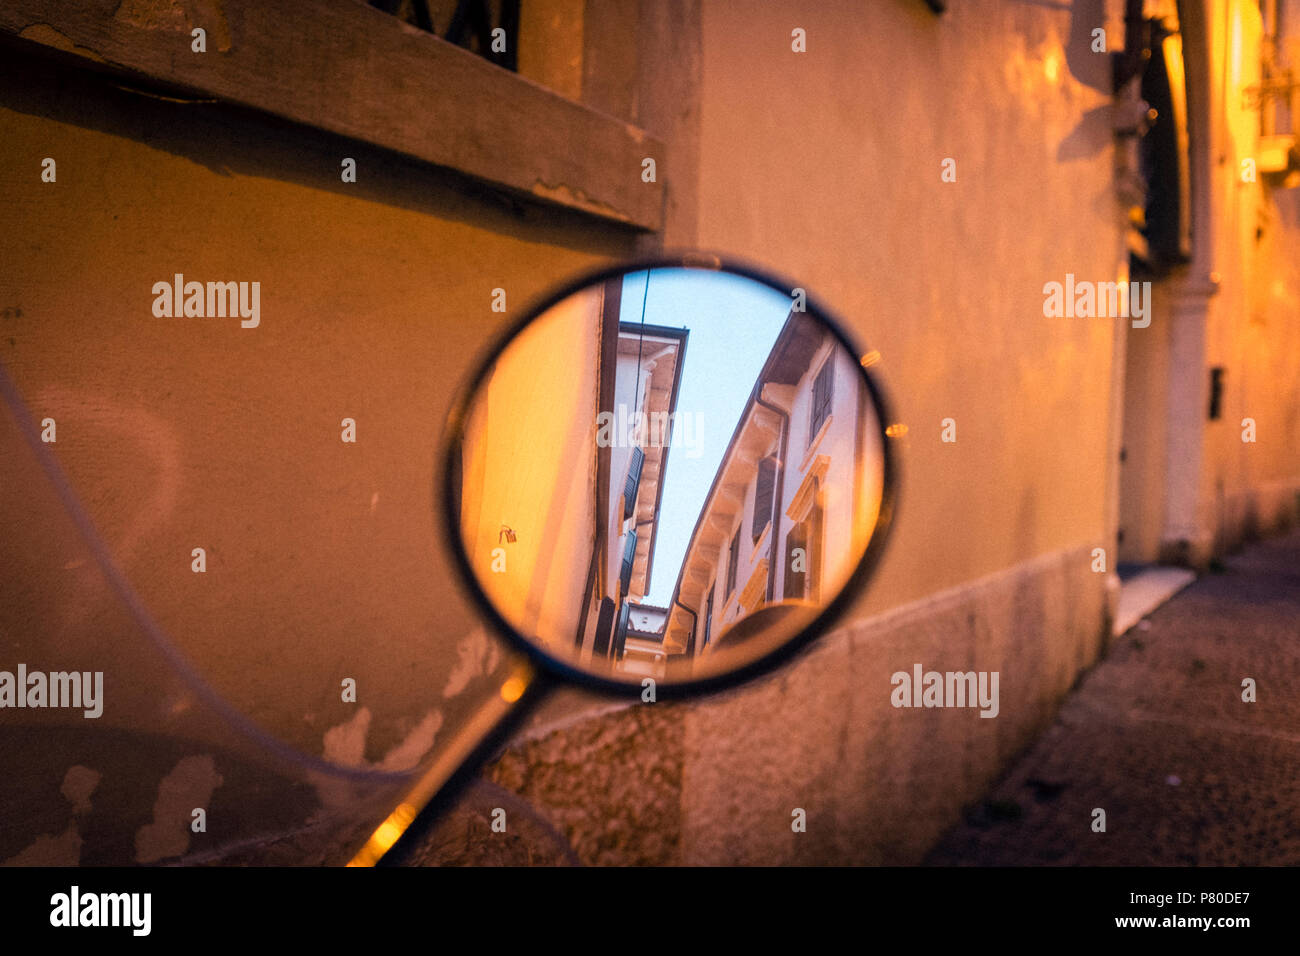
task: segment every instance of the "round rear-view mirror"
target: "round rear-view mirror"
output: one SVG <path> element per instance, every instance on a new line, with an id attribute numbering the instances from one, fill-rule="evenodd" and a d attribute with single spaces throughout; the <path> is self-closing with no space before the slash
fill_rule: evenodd
<path id="1" fill-rule="evenodd" d="M 640 690 L 648 677 L 668 693 L 728 684 L 771 666 L 824 629 L 869 575 L 893 517 L 897 477 L 884 394 L 873 373 L 876 355 L 851 342 L 843 328 L 800 287 L 708 256 L 692 255 L 608 269 L 572 282 L 527 313 L 480 366 L 450 420 L 440 502 L 465 585 L 500 631 L 548 671 L 608 690 Z"/>

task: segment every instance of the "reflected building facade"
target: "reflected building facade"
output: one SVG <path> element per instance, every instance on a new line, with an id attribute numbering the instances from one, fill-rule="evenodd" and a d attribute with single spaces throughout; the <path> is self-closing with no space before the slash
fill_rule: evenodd
<path id="1" fill-rule="evenodd" d="M 879 454 L 875 429 L 865 427 L 867 397 L 855 359 L 823 325 L 792 309 L 759 374 L 726 449 L 691 536 L 669 608 L 663 646 L 669 654 L 695 659 L 738 644 L 784 615 L 818 607 L 834 596 L 861 554 L 879 502 L 878 481 L 864 465 L 865 456 Z"/>
<path id="2" fill-rule="evenodd" d="M 655 325 L 617 322 L 616 314 L 610 318 L 615 352 L 602 363 L 600 412 L 596 422 L 596 464 L 600 494 L 595 508 L 604 521 L 593 551 L 593 570 L 589 576 L 587 604 L 577 640 L 582 664 L 588 665 L 607 657 L 613 669 L 659 674 L 663 668 L 662 653 L 656 656 L 643 646 L 650 625 L 639 621 L 649 607 L 639 604 L 649 590 L 666 473 L 687 342 L 688 331 Z M 614 303 L 614 295 L 607 289 L 607 301 Z M 634 652 L 628 657 L 629 637 Z M 662 634 L 662 619 L 656 629 Z"/>
<path id="3" fill-rule="evenodd" d="M 469 413 L 460 454 L 460 500 L 457 506 L 467 557 L 488 598 L 516 629 L 581 666 L 620 669 L 631 636 L 636 668 L 655 663 L 645 644 L 645 626 L 631 623 L 631 609 L 648 591 L 666 467 L 688 331 L 619 321 L 622 282 L 620 278 L 561 301 L 499 356 Z"/>
<path id="4" fill-rule="evenodd" d="M 623 605 L 627 610 L 624 620 L 625 624 L 619 631 L 619 668 L 626 673 L 661 679 L 665 673 L 667 656 L 663 641 L 668 608 L 628 601 Z"/>

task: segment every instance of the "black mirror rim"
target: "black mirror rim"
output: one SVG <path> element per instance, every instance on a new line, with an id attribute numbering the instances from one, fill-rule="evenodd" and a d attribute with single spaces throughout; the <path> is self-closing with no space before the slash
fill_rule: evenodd
<path id="1" fill-rule="evenodd" d="M 615 277 L 652 269 L 691 269 L 728 273 L 757 281 L 786 295 L 798 286 L 769 271 L 738 259 L 696 251 L 685 251 L 623 261 L 577 275 L 529 306 L 493 340 L 454 401 L 441 438 L 440 471 L 434 478 L 435 511 L 440 515 L 443 533 L 453 555 L 453 563 L 473 603 L 496 632 L 535 663 L 540 672 L 600 693 L 622 697 L 642 695 L 642 680 L 621 680 L 600 676 L 553 655 L 515 629 L 490 602 L 468 560 L 461 536 L 456 490 L 452 486 L 452 476 L 458 473 L 454 456 L 459 453 L 472 400 L 486 380 L 499 355 L 533 321 L 566 298 Z M 899 479 L 899 457 L 888 429 L 893 420 L 882 383 L 858 362 L 877 416 L 883 460 L 881 499 L 878 518 L 862 556 L 834 599 L 799 633 L 755 659 L 730 670 L 681 681 L 655 681 L 656 700 L 705 694 L 733 687 L 768 673 L 803 650 L 836 623 L 852 601 L 862 594 L 877 565 L 895 519 Z M 860 358 L 865 354 L 845 331 L 843 324 L 809 293 L 805 303 L 808 312 L 823 321 L 849 353 Z"/>

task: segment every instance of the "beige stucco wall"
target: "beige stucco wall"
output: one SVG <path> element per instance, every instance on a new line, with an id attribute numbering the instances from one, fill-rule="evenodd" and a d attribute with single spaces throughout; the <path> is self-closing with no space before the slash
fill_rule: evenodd
<path id="1" fill-rule="evenodd" d="M 705 6 L 699 242 L 703 245 L 749 256 L 780 268 L 825 297 L 866 345 L 881 350 L 883 372 L 897 399 L 897 417 L 910 426 L 903 523 L 873 589 L 875 608 L 897 604 L 1049 551 L 1101 536 L 1111 329 L 1107 321 L 1044 319 L 1042 286 L 1067 274 L 1113 280 L 1122 257 L 1111 178 L 1111 135 L 1107 125 L 1090 126 L 1086 113 L 1105 107 L 1107 96 L 1078 82 L 1067 60 L 1070 14 L 1016 4 L 958 4 L 941 19 L 909 4 L 816 4 L 793 15 L 760 3 Z M 808 53 L 789 51 L 793 26 L 808 30 Z M 956 418 L 958 442 L 940 443 L 940 422 Z M 957 160 L 957 183 L 940 182 L 941 161 Z"/>
<path id="2" fill-rule="evenodd" d="M 466 464 L 461 491 L 461 510 L 467 559 L 487 597 L 514 627 L 563 654 L 572 648 L 586 597 L 585 590 L 596 534 L 594 509 L 596 470 L 590 434 L 596 417 L 602 300 L 600 288 L 566 298 L 521 332 L 495 360 L 490 376 L 472 399 L 463 447 Z M 514 534 L 514 541 L 503 539 L 506 528 Z"/>
<path id="3" fill-rule="evenodd" d="M 1200 479 L 1201 521 L 1215 532 L 1220 551 L 1234 547 L 1243 536 L 1269 530 L 1300 515 L 1300 341 L 1300 261 L 1294 251 L 1300 239 L 1300 199 L 1295 190 L 1278 190 L 1261 174 L 1254 183 L 1242 176 L 1242 160 L 1257 156 L 1260 116 L 1258 109 L 1248 108 L 1243 89 L 1259 81 L 1259 61 L 1248 54 L 1259 42 L 1261 23 L 1257 5 L 1237 0 L 1212 7 L 1212 57 L 1225 66 L 1221 84 L 1212 90 L 1216 121 L 1213 130 L 1217 163 L 1212 166 L 1212 214 L 1217 218 L 1209 261 L 1219 280 L 1219 290 L 1210 303 L 1205 336 L 1205 367 L 1223 366 L 1226 372 L 1222 420 L 1206 423 Z M 1243 422 L 1248 417 L 1256 423 L 1256 442 L 1243 442 Z M 1241 36 L 1242 56 L 1233 53 L 1233 37 Z"/>
<path id="4" fill-rule="evenodd" d="M 280 738 L 313 754 L 377 764 L 404 744 L 407 758 L 444 738 L 477 696 L 490 690 L 485 671 L 499 659 L 453 581 L 433 515 L 435 449 L 452 396 L 489 339 L 534 296 L 576 271 L 632 252 L 633 236 L 585 218 L 520 206 L 363 146 L 207 105 L 169 103 L 54 71 L 47 61 L 13 58 L 0 73 L 0 262 L 0 350 L 34 417 L 57 419 L 57 454 L 121 566 L 163 626 L 221 694 Z M 36 569 L 7 551 L 10 570 L 21 560 L 32 599 L 4 599 L 0 627 L 9 663 L 81 640 L 99 618 L 125 641 L 139 641 L 104 588 L 65 558 Z M 154 317 L 151 287 L 178 272 L 195 279 L 260 281 L 261 325 L 243 330 L 238 319 Z M 42 597 L 89 586 L 87 615 L 52 614 Z M 357 158 L 358 183 L 340 182 L 342 157 Z M 57 160 L 57 183 L 40 181 L 43 157 Z M 207 573 L 190 571 L 194 547 L 207 549 Z M 357 680 L 357 703 L 341 701 L 340 681 Z M 340 441 L 344 417 L 356 420 L 357 443 Z M 506 289 L 507 312 L 492 312 L 493 289 Z M 141 787 L 141 807 L 152 805 L 158 780 Z M 38 537 L 43 514 L 25 517 Z M 58 805 L 59 774 L 48 786 Z"/>
<path id="5" fill-rule="evenodd" d="M 1092 571 L 1092 548 L 1107 543 L 1106 478 L 1110 454 L 1115 322 L 1043 318 L 1043 284 L 1071 273 L 1100 282 L 1119 278 L 1123 254 L 1112 180 L 1112 140 L 1104 92 L 1089 86 L 1109 69 L 1078 52 L 1092 22 L 1071 23 L 1070 12 L 1026 5 L 961 3 L 937 20 L 920 4 L 817 4 L 793 14 L 756 2 L 704 6 L 698 243 L 778 269 L 825 300 L 867 347 L 879 349 L 898 420 L 908 425 L 899 523 L 871 591 L 809 655 L 760 683 L 705 701 L 574 721 L 575 700 L 541 713 L 494 771 L 577 836 L 578 856 L 591 862 L 778 863 L 914 863 L 1052 713 L 1080 670 L 1096 659 L 1105 633 L 1106 576 Z M 972 710 L 900 710 L 889 705 L 890 675 L 920 662 L 927 668 L 1001 672 L 1000 716 L 985 720 Z M 623 855 L 584 837 L 599 821 L 574 815 L 637 780 L 643 819 L 660 834 L 652 847 L 628 829 Z M 514 773 L 520 752 L 562 754 L 598 723 L 619 743 L 604 750 L 598 780 Z M 792 54 L 789 35 L 796 26 L 807 31 L 808 53 Z M 941 161 L 957 159 L 957 183 L 941 183 Z M 956 419 L 958 442 L 940 442 L 942 419 Z M 791 832 L 792 809 L 807 810 L 808 832 Z M 649 720 L 656 752 L 633 743 Z M 665 787 L 664 767 L 682 783 Z"/>
<path id="6" fill-rule="evenodd" d="M 778 267 L 823 296 L 866 346 L 878 349 L 898 420 L 908 425 L 899 523 L 869 595 L 848 614 L 849 625 L 772 683 L 691 709 L 686 726 L 684 857 L 690 861 L 911 862 L 1041 721 L 1098 648 L 1105 604 L 1103 576 L 1091 573 L 1084 549 L 1103 543 L 1113 323 L 1043 318 L 1043 284 L 1071 273 L 1098 281 L 1115 279 L 1122 257 L 1112 178 L 1111 132 L 1097 117 L 1108 97 L 1080 80 L 1096 77 L 1096 63 L 1082 59 L 1070 12 L 1017 4 L 956 4 L 939 19 L 917 4 L 816 4 L 792 14 L 761 3 L 704 5 L 700 243 Z M 957 710 L 896 710 L 889 706 L 890 674 L 919 662 L 934 669 L 1000 670 L 1004 701 L 996 720 Z M 862 622 L 870 614 L 906 605 L 897 626 Z M 809 834 L 790 833 L 793 807 L 809 810 Z M 790 52 L 792 28 L 807 30 L 807 54 Z M 941 420 L 957 422 L 957 442 L 940 442 Z M 956 159 L 957 182 L 940 182 L 943 159 Z"/>

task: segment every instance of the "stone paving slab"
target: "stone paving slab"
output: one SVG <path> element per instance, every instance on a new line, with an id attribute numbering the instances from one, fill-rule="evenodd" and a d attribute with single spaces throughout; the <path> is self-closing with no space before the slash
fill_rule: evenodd
<path id="1" fill-rule="evenodd" d="M 980 804 L 932 850 L 926 862 L 943 865 L 1300 865 L 1300 531 L 1259 544 L 1228 560 L 1224 572 L 1205 575 L 1121 639 L 1068 697 L 1052 726 L 1022 756 Z M 1241 682 L 1246 676 L 1256 680 L 1257 702 L 1243 703 Z M 1092 831 L 1094 808 L 1106 810 L 1106 833 Z"/>

